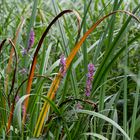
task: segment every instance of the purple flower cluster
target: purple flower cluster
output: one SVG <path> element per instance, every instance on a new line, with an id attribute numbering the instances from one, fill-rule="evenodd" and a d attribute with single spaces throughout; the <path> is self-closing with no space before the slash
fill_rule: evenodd
<path id="1" fill-rule="evenodd" d="M 34 40 L 35 36 L 34 38 L 35 34 L 33 29 L 31 29 L 29 39 L 27 51 L 32 47 L 34 43 Z"/>
<path id="2" fill-rule="evenodd" d="M 86 96 L 90 96 L 90 94 L 92 87 L 93 76 L 95 69 L 94 65 L 92 64 L 88 64 L 88 71 L 86 84 L 86 88 L 85 92 Z"/>
<path id="3" fill-rule="evenodd" d="M 60 67 L 61 65 L 60 71 L 63 77 L 64 75 L 65 77 L 66 69 L 66 59 L 63 53 L 60 57 Z"/>

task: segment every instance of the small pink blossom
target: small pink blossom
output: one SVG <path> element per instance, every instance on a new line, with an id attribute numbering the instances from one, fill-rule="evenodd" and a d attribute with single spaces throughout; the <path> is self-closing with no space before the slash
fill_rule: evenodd
<path id="1" fill-rule="evenodd" d="M 66 69 L 66 59 L 64 55 L 62 54 L 60 57 L 60 67 L 61 65 L 60 71 L 63 77 L 64 75 L 65 77 Z"/>
<path id="2" fill-rule="evenodd" d="M 32 47 L 34 43 L 34 40 L 35 36 L 34 38 L 35 34 L 33 29 L 31 29 L 29 39 L 27 50 L 27 51 Z"/>

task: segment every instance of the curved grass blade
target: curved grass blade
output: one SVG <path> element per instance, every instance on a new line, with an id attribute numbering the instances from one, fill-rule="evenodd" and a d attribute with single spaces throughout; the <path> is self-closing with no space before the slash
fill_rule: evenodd
<path id="1" fill-rule="evenodd" d="M 31 67 L 30 73 L 29 76 L 26 90 L 26 94 L 30 94 L 32 82 L 33 76 L 34 76 L 35 66 L 37 62 L 37 56 L 39 51 L 46 36 L 52 25 L 62 16 L 67 13 L 74 13 L 76 15 L 78 22 L 79 25 L 79 17 L 80 17 L 78 13 L 76 11 L 72 10 L 65 10 L 63 11 L 55 17 L 46 29 L 43 34 L 39 42 L 35 52 L 34 54 L 33 61 Z M 28 97 L 25 101 L 24 106 L 25 104 L 25 113 L 23 115 L 23 125 L 25 122 L 26 116 L 26 112 L 28 105 L 29 98 Z"/>
<path id="2" fill-rule="evenodd" d="M 10 101 L 10 96 L 14 87 L 14 86 L 16 75 L 18 63 L 18 57 L 15 45 L 11 39 L 9 39 L 9 41 L 12 46 L 14 50 L 16 62 L 15 62 L 14 75 L 13 73 L 12 85 L 10 91 L 8 95 L 8 101 Z"/>
<path id="3" fill-rule="evenodd" d="M 110 123 L 120 131 L 128 140 L 130 140 L 129 136 L 127 134 L 116 122 L 109 118 L 104 115 L 101 114 L 93 111 L 85 110 L 77 110 L 78 113 L 86 114 L 95 116 L 96 117 L 100 118 Z"/>
<path id="4" fill-rule="evenodd" d="M 9 97 L 12 92 L 12 91 L 14 87 L 15 80 L 16 74 L 17 69 L 18 57 L 17 53 L 16 48 L 12 40 L 10 39 L 8 39 L 9 42 L 13 48 L 14 49 L 16 62 L 15 61 L 16 64 L 15 65 L 13 77 L 12 81 L 12 85 L 10 91 L 8 95 L 8 100 L 10 106 L 10 102 Z M 7 40 L 3 40 L 1 44 L 0 45 L 0 53 L 3 46 L 6 41 Z"/>
<path id="5" fill-rule="evenodd" d="M 7 73 L 5 81 L 5 93 L 7 93 L 8 89 L 9 75 L 9 74 L 11 70 L 11 64 L 13 59 L 12 55 L 13 57 L 14 50 L 12 46 L 9 59 L 7 68 L 6 69 L 6 73 Z M 17 29 L 15 36 L 13 40 L 13 44 L 14 42 L 15 46 L 20 32 L 24 23 L 25 19 L 24 21 L 24 18 L 21 18 L 21 20 Z"/>
<path id="6" fill-rule="evenodd" d="M 8 95 L 8 101 L 10 102 L 10 96 L 14 87 L 14 86 L 16 75 L 18 63 L 18 58 L 15 45 L 14 46 L 14 42 L 11 42 L 13 41 L 9 39 L 10 44 L 11 44 L 14 51 L 15 55 L 16 62 L 13 76 L 11 90 L 10 88 L 10 93 Z M 11 105 L 10 115 L 8 121 L 7 130 L 7 134 L 9 132 L 12 119 L 12 117 L 13 113 L 12 113 L 14 109 Z M 9 103 L 9 104 L 10 104 L 11 103 Z"/>
<path id="7" fill-rule="evenodd" d="M 84 35 L 76 45 L 69 55 L 67 59 L 66 60 L 66 70 L 68 69 L 73 59 L 77 53 L 79 49 L 85 40 L 89 35 L 103 20 L 112 15 L 118 13 L 118 12 L 125 13 L 131 16 L 139 22 L 139 19 L 131 13 L 127 11 L 120 10 L 116 10 L 118 11 L 115 11 L 106 15 L 100 19 L 94 24 L 93 25 Z M 43 125 L 45 119 L 48 111 L 50 107 L 50 105 L 45 102 L 40 113 L 35 129 L 34 134 L 35 137 L 38 137 L 40 135 Z M 55 96 L 56 92 L 58 88 L 62 77 L 60 72 L 59 71 L 58 75 L 57 75 L 52 83 L 52 84 L 48 93 L 47 96 L 51 101 Z"/>
<path id="8" fill-rule="evenodd" d="M 16 76 L 17 68 L 18 58 L 15 45 L 14 44 L 11 39 L 8 39 L 8 40 L 12 47 L 15 54 L 16 64 L 15 65 L 13 77 L 12 81 L 12 85 L 10 91 L 10 93 L 8 95 L 8 101 L 10 107 L 10 94 L 11 94 L 14 87 L 15 80 Z M 7 133 L 9 132 L 10 127 L 12 119 L 11 120 L 12 116 L 13 112 L 12 114 L 13 107 L 11 107 L 10 115 L 8 120 Z M 0 50 L 1 50 L 6 40 L 4 40 L 2 45 L 0 45 Z"/>

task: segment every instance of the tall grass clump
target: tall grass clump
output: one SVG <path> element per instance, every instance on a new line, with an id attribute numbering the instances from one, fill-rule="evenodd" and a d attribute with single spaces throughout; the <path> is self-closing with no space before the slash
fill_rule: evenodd
<path id="1" fill-rule="evenodd" d="M 84 140 L 96 139 L 109 140 L 135 140 L 140 139 L 139 133 L 140 129 L 140 118 L 139 114 L 140 110 L 139 93 L 140 85 L 139 56 L 140 50 L 139 46 L 140 28 L 140 20 L 139 15 L 140 5 L 137 0 L 131 2 L 123 0 L 105 1 L 107 0 L 69 1 L 52 0 L 47 1 L 35 0 L 31 2 L 27 1 L 24 4 L 19 1 L 1 1 L 1 9 L 0 16 L 1 20 L 0 31 L 0 116 L 0 139 L 27 139 Z"/>

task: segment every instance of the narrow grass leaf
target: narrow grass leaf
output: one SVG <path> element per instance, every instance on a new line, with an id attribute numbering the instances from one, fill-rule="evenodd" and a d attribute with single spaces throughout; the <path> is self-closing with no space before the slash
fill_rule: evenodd
<path id="1" fill-rule="evenodd" d="M 88 115 L 92 115 L 96 117 L 100 118 L 110 123 L 120 131 L 128 140 L 130 140 L 129 136 L 127 134 L 116 122 L 109 118 L 99 113 L 93 111 L 85 110 L 77 110 L 77 113 L 88 114 Z"/>

